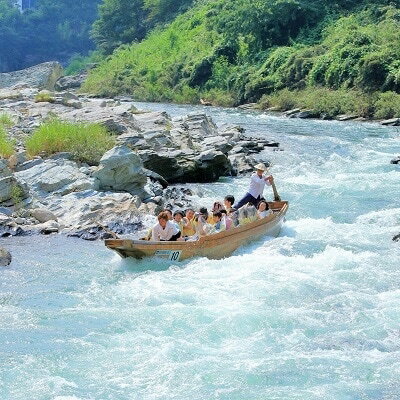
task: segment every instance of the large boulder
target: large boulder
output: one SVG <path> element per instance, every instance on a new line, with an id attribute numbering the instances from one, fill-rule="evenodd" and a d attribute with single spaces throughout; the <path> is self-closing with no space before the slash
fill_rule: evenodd
<path id="1" fill-rule="evenodd" d="M 129 147 L 121 145 L 113 148 L 104 154 L 100 161 L 98 169 L 92 174 L 98 182 L 100 190 L 105 191 L 127 192 L 133 195 L 136 195 L 142 198 L 147 197 L 144 188 L 147 182 L 147 175 L 143 168 L 143 163 L 139 156 L 132 151 Z"/>
<path id="2" fill-rule="evenodd" d="M 35 88 L 53 90 L 56 82 L 62 75 L 62 66 L 57 62 L 47 62 L 33 66 L 29 68 L 17 71 L 6 73 L 0 73 L 0 88 L 5 88 L 14 86 L 23 83 Z"/>
<path id="3" fill-rule="evenodd" d="M 18 182 L 29 186 L 30 191 L 37 196 L 42 197 L 46 197 L 50 193 L 61 195 L 65 195 L 69 193 L 91 189 L 96 189 L 96 183 L 94 179 L 89 177 L 80 171 L 78 166 L 75 162 L 62 159 L 56 160 L 49 159 L 26 170 L 15 172 L 15 176 Z"/>

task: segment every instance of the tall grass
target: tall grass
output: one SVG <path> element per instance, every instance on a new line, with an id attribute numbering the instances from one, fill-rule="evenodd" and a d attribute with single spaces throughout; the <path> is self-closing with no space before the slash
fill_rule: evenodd
<path id="1" fill-rule="evenodd" d="M 115 145 L 115 140 L 105 128 L 98 124 L 76 123 L 65 122 L 55 118 L 44 123 L 34 131 L 33 135 L 26 141 L 26 148 L 29 155 L 34 156 L 40 154 L 47 156 L 59 152 L 70 152 L 75 160 L 85 162 L 91 165 L 96 165 L 104 153 Z"/>
<path id="2" fill-rule="evenodd" d="M 2 126 L 6 128 L 9 128 L 13 126 L 14 124 L 14 122 L 12 118 L 9 114 L 5 113 L 1 113 L 3 114 L 0 114 L 0 126 Z"/>
<path id="3" fill-rule="evenodd" d="M 14 145 L 13 141 L 9 139 L 6 132 L 2 126 L 2 124 L 0 124 L 0 156 L 6 158 L 10 157 L 15 152 L 14 149 Z"/>

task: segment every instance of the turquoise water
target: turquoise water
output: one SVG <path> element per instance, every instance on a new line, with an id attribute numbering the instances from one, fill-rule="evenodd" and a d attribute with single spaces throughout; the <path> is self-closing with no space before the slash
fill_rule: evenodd
<path id="1" fill-rule="evenodd" d="M 230 258 L 218 261 L 195 259 L 178 265 L 150 260 L 138 262 L 121 259 L 97 243 L 56 236 L 1 239 L 0 244 L 10 249 L 14 258 L 11 267 L 0 269 L 0 399 L 75 400 L 110 399 L 167 400 L 257 400 L 261 399 L 342 400 L 371 399 L 394 400 L 400 397 L 400 244 L 392 242 L 392 236 L 400 232 L 399 167 L 389 163 L 391 158 L 400 154 L 400 131 L 371 124 L 292 120 L 254 113 L 207 108 L 217 121 L 244 125 L 251 134 L 265 136 L 280 142 L 284 151 L 265 153 L 274 165 L 272 169 L 281 197 L 290 200 L 290 208 L 281 237 L 265 238 L 239 250 Z M 196 204 L 209 204 L 229 191 L 238 197 L 245 192 L 248 178 L 223 180 L 211 185 L 192 185 Z M 147 109 L 167 109 L 173 116 L 203 108 L 169 105 L 144 104 Z"/>

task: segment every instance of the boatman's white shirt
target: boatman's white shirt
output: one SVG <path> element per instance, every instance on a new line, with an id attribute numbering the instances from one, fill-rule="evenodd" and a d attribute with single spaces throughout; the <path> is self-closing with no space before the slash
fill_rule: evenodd
<path id="1" fill-rule="evenodd" d="M 266 182 L 264 176 L 260 177 L 256 174 L 253 174 L 251 178 L 250 187 L 248 191 L 248 193 L 257 199 L 257 198 L 263 194 L 264 188 L 266 184 L 270 185 L 269 181 Z"/>
<path id="2" fill-rule="evenodd" d="M 158 222 L 153 228 L 152 231 L 152 241 L 158 241 L 162 240 L 167 241 L 173 236 L 177 234 L 179 230 L 175 224 L 169 221 L 167 221 L 167 222 L 164 230 Z"/>

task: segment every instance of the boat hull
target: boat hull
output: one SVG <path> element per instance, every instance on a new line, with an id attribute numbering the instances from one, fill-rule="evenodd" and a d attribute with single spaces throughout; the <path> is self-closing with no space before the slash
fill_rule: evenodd
<path id="1" fill-rule="evenodd" d="M 274 213 L 266 217 L 232 229 L 207 236 L 201 238 L 197 241 L 154 242 L 150 241 L 119 239 L 109 239 L 105 240 L 105 245 L 110 249 L 115 251 L 122 257 L 131 257 L 139 259 L 146 257 L 157 257 L 174 261 L 182 261 L 189 258 L 196 257 L 206 257 L 212 259 L 220 259 L 229 256 L 239 247 L 251 241 L 263 236 L 270 236 L 275 237 L 279 235 L 288 207 L 288 202 L 270 202 L 269 204 Z"/>

